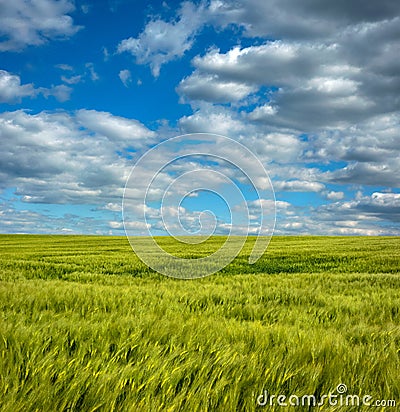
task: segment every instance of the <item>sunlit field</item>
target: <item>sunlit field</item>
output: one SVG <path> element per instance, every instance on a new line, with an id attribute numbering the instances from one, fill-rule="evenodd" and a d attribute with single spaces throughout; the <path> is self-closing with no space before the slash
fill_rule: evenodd
<path id="1" fill-rule="evenodd" d="M 126 238 L 111 237 L 1 235 L 0 240 L 0 301 L 1 309 L 0 338 L 0 410 L 5 412 L 34 411 L 192 411 L 318 410 L 329 411 L 400 410 L 400 237 L 274 237 L 265 255 L 254 265 L 247 264 L 252 242 L 251 238 L 235 261 L 216 275 L 194 280 L 177 280 L 154 273 L 135 256 Z M 397 400 L 397 407 L 323 405 L 319 406 L 259 406 L 256 399 L 263 393 L 290 396 L 314 395 L 317 400 L 334 392 L 340 383 L 347 385 L 347 394 L 363 396 L 370 395 L 373 400 Z M 160 240 L 169 251 L 179 256 L 196 258 L 216 249 L 224 239 L 215 236 L 203 246 L 182 247 L 166 237 Z"/>

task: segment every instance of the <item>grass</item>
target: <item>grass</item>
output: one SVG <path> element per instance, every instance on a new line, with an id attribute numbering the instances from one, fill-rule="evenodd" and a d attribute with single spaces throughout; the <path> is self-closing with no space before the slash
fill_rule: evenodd
<path id="1" fill-rule="evenodd" d="M 372 396 L 373 400 L 396 400 L 400 406 L 400 293 L 400 239 L 392 237 L 274 237 L 266 254 L 254 266 L 246 264 L 251 248 L 251 239 L 239 257 L 218 274 L 197 280 L 176 280 L 156 274 L 137 259 L 125 238 L 106 237 L 2 235 L 0 239 L 0 411 L 203 411 L 312 410 L 308 407 L 257 406 L 256 397 L 265 390 L 270 394 L 323 396 L 334 392 L 339 383 L 347 384 L 348 394 Z M 199 257 L 222 242 L 223 238 L 213 238 L 203 247 L 179 249 L 164 237 L 164 245 L 179 256 Z M 311 409 L 324 411 L 399 410 L 394 407 L 326 405 Z"/>

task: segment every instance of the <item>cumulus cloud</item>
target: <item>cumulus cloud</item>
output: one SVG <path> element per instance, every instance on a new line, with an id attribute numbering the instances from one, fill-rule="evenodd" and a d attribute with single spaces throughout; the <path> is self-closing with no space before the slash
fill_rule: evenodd
<path id="1" fill-rule="evenodd" d="M 195 37 L 205 25 L 211 25 L 217 30 L 225 29 L 229 26 L 235 26 L 243 29 L 245 36 L 269 39 L 285 39 L 284 46 L 274 50 L 271 46 L 269 62 L 264 70 L 258 72 L 270 76 L 269 69 L 275 70 L 275 74 L 282 70 L 282 80 L 292 62 L 301 63 L 296 65 L 296 71 L 313 67 L 314 63 L 326 59 L 328 53 L 332 53 L 332 58 L 326 61 L 326 67 L 337 57 L 331 47 L 336 46 L 338 52 L 356 67 L 364 67 L 366 62 L 372 66 L 386 65 L 387 60 L 391 60 L 392 69 L 397 67 L 396 51 L 398 51 L 399 20 L 400 8 L 396 0 L 386 0 L 381 4 L 366 4 L 360 0 L 356 2 L 337 2 L 333 5 L 316 1 L 299 2 L 295 0 L 241 0 L 233 2 L 222 0 L 211 0 L 208 4 L 204 3 L 197 5 L 187 2 L 182 3 L 175 20 L 165 21 L 159 18 L 151 20 L 138 37 L 122 40 L 117 48 L 119 52 L 130 52 L 139 64 L 149 64 L 154 75 L 158 76 L 161 65 L 182 56 L 192 47 Z M 306 47 L 301 47 L 296 59 L 293 43 L 299 43 L 303 46 L 310 46 L 319 51 L 320 59 L 314 57 L 312 62 Z M 383 42 L 387 44 L 385 48 L 380 47 Z M 190 86 L 196 80 L 188 80 Z M 327 46 L 327 53 L 322 49 Z M 299 58 L 305 53 L 304 59 Z M 221 77 L 221 82 L 227 80 Z M 306 62 L 303 68 L 302 62 Z"/>
<path id="2" fill-rule="evenodd" d="M 387 193 L 375 192 L 370 195 L 365 196 L 361 195 L 350 201 L 336 202 L 332 204 L 321 206 L 318 210 L 323 216 L 335 216 L 338 221 L 352 221 L 356 222 L 361 221 L 387 221 L 395 223 L 400 223 L 400 194 L 396 193 Z M 400 233 L 400 227 L 396 228 Z"/>
<path id="3" fill-rule="evenodd" d="M 73 71 L 74 70 L 72 66 L 71 65 L 60 63 L 62 64 L 57 64 L 55 67 L 61 70 L 69 72 L 69 71 Z"/>
<path id="4" fill-rule="evenodd" d="M 25 203 L 75 203 L 98 204 L 116 203 L 116 199 L 120 199 L 129 168 L 129 163 L 125 149 L 131 144 L 145 145 L 154 133 L 135 120 L 123 119 L 113 116 L 109 113 L 83 110 L 72 115 L 65 112 L 50 113 L 42 112 L 33 116 L 22 111 L 1 113 L 0 118 L 0 134 L 2 138 L 0 142 L 0 184 L 2 188 L 16 187 L 16 193 Z"/>
<path id="5" fill-rule="evenodd" d="M 206 132 L 220 134 L 226 136 L 235 136 L 246 129 L 246 125 L 242 121 L 236 114 L 222 107 L 215 107 L 211 105 L 203 105 L 201 109 L 189 116 L 183 116 L 179 121 L 179 125 L 182 132 L 187 133 Z"/>
<path id="6" fill-rule="evenodd" d="M 263 88 L 269 88 L 270 92 L 263 98 L 268 102 L 258 106 L 248 114 L 249 120 L 262 122 L 279 127 L 287 127 L 303 131 L 308 131 L 326 127 L 338 127 L 367 118 L 371 114 L 385 109 L 379 107 L 376 95 L 365 90 L 363 83 L 367 84 L 367 77 L 363 75 L 361 67 L 347 62 L 339 46 L 335 44 L 290 42 L 277 39 L 258 46 L 251 46 L 243 48 L 235 47 L 222 54 L 217 48 L 210 51 L 203 56 L 194 57 L 193 64 L 196 68 L 192 75 L 182 80 L 176 91 L 188 99 L 209 101 L 216 103 L 236 101 Z"/>
<path id="7" fill-rule="evenodd" d="M 61 75 L 61 80 L 67 84 L 72 85 L 87 81 L 88 79 L 95 83 L 100 78 L 98 74 L 95 69 L 93 62 L 86 62 L 83 67 L 79 68 L 75 68 L 69 65 L 65 64 L 57 64 L 55 67 L 60 70 L 62 70 L 65 74 Z"/>
<path id="8" fill-rule="evenodd" d="M 387 0 L 378 3 L 374 2 L 366 3 L 360 0 L 350 2 L 346 1 L 324 2 L 313 0 L 299 2 L 295 0 L 240 0 L 233 2 L 226 0 L 212 0 L 209 7 L 210 17 L 215 23 L 222 26 L 234 23 L 240 26 L 245 30 L 245 34 L 250 37 L 280 37 L 310 40 L 316 38 L 325 38 L 330 37 L 350 26 L 366 23 L 372 23 L 391 19 L 400 13 L 399 3 L 394 0 Z"/>
<path id="9" fill-rule="evenodd" d="M 94 64 L 91 62 L 89 62 L 85 64 L 86 70 L 87 68 L 87 73 L 90 78 L 92 81 L 96 81 L 99 80 L 99 76 L 97 72 L 96 72 L 94 68 Z"/>
<path id="10" fill-rule="evenodd" d="M 108 203 L 104 206 L 105 211 L 106 210 L 108 210 L 114 212 L 121 212 L 122 210 L 122 205 L 119 203 L 110 203 L 112 202 Z"/>
<path id="11" fill-rule="evenodd" d="M 223 52 L 214 47 L 202 56 L 196 56 L 192 62 L 195 68 L 192 74 L 184 78 L 177 88 L 183 102 L 205 101 L 220 104 L 240 101 L 246 108 L 246 97 L 257 92 L 258 104 L 251 101 L 251 110 L 247 109 L 249 121 L 279 128 L 286 128 L 307 133 L 336 128 L 344 128 L 355 123 L 366 121 L 375 115 L 398 111 L 400 107 L 400 68 L 397 56 L 400 52 L 400 8 L 397 2 L 388 0 L 381 4 L 370 4 L 359 9 L 359 3 L 337 2 L 333 5 L 321 4 L 315 1 L 301 2 L 290 0 L 240 0 L 236 2 L 212 0 L 203 13 L 206 21 L 217 29 L 225 28 L 231 25 L 241 27 L 248 37 L 260 37 L 265 39 L 264 43 L 245 47 L 237 46 Z"/>
<path id="12" fill-rule="evenodd" d="M 400 143 L 398 137 L 400 125 L 400 118 L 397 113 L 378 115 L 368 120 L 340 130 L 326 131 L 310 138 L 308 146 L 303 155 L 304 161 L 323 162 L 326 158 L 331 162 L 341 162 L 343 166 L 338 166 L 320 176 L 324 181 L 345 184 L 356 184 L 389 187 L 400 187 L 398 154 L 400 150 Z"/>
<path id="13" fill-rule="evenodd" d="M 242 82 L 252 82 L 258 84 L 282 86 L 297 84 L 298 80 L 319 74 L 321 64 L 327 64 L 335 62 L 335 48 L 317 44 L 307 44 L 288 42 L 277 40 L 268 42 L 259 46 L 251 46 L 242 48 L 237 46 L 225 53 L 221 53 L 218 49 L 211 50 L 206 55 L 194 58 L 193 63 L 195 67 L 202 71 L 216 73 L 226 78 Z"/>
<path id="14" fill-rule="evenodd" d="M 155 133 L 147 128 L 137 120 L 128 119 L 113 115 L 107 112 L 103 112 L 92 110 L 82 109 L 76 112 L 76 118 L 82 126 L 91 131 L 96 132 L 98 136 L 103 136 L 119 145 L 135 145 L 135 148 L 150 145 L 153 141 Z"/>
<path id="15" fill-rule="evenodd" d="M 15 75 L 3 70 L 0 70 L 0 102 L 15 103 L 19 102 L 23 97 L 33 97 L 36 93 L 35 89 L 32 83 L 23 85 L 21 85 L 21 81 L 19 76 Z"/>
<path id="16" fill-rule="evenodd" d="M 329 200 L 333 200 L 335 201 L 340 200 L 344 198 L 344 192 L 340 191 L 339 192 L 333 191 L 327 191 L 323 192 L 324 196 Z"/>
<path id="17" fill-rule="evenodd" d="M 190 100 L 199 100 L 217 103 L 236 102 L 246 97 L 253 92 L 257 91 L 257 87 L 252 85 L 228 80 L 222 80 L 215 74 L 207 74 L 203 75 L 197 72 L 181 81 L 177 88 L 177 92 L 181 95 L 186 97 Z M 183 98 L 182 102 L 186 101 Z"/>
<path id="18" fill-rule="evenodd" d="M 119 221 L 111 221 L 110 220 L 109 225 L 112 229 L 123 229 L 125 225 L 126 229 L 140 230 L 143 234 L 147 234 L 147 229 L 148 229 L 152 226 L 149 224 L 147 224 L 143 222 L 134 221 L 130 222 L 126 222 L 124 226 L 123 222 Z"/>
<path id="19" fill-rule="evenodd" d="M 75 84 L 79 83 L 82 79 L 82 76 L 80 75 L 77 75 L 69 77 L 63 76 L 61 76 L 61 80 L 66 83 L 69 84 Z"/>
<path id="20" fill-rule="evenodd" d="M 391 159 L 391 161 L 387 161 L 381 164 L 375 164 L 355 162 L 348 165 L 343 168 L 327 174 L 327 176 L 332 182 L 346 184 L 357 184 L 373 186 L 396 187 L 400 187 L 400 181 L 399 176 L 400 168 L 398 159 Z"/>
<path id="21" fill-rule="evenodd" d="M 1 233 L 19 234 L 32 233 L 34 228 L 34 233 L 45 234 L 103 234 L 113 234 L 114 230 L 110 232 L 108 222 L 103 216 L 92 213 L 90 217 L 80 215 L 79 206 L 76 206 L 76 214 L 74 206 L 69 206 L 69 212 L 62 212 L 56 215 L 20 208 L 15 208 L 11 202 L 2 202 L 0 205 L 0 225 Z"/>
<path id="22" fill-rule="evenodd" d="M 224 52 L 214 48 L 193 59 L 194 72 L 182 80 L 176 89 L 182 101 L 198 107 L 201 101 L 217 104 L 238 103 L 244 107 L 250 103 L 251 109 L 247 109 L 248 120 L 272 127 L 290 129 L 301 132 L 310 133 L 326 129 L 345 128 L 352 124 L 365 121 L 376 114 L 397 111 L 400 107 L 400 71 L 397 56 L 400 52 L 400 8 L 396 1 L 388 0 L 378 5 L 343 2 L 322 5 L 316 1 L 299 2 L 294 0 L 242 0 L 231 2 L 220 0 L 212 0 L 208 4 L 202 3 L 197 6 L 188 2 L 183 3 L 174 21 L 168 22 L 158 19 L 150 21 L 138 37 L 123 40 L 119 45 L 119 51 L 129 51 L 135 56 L 138 64 L 150 64 L 154 75 L 158 76 L 161 65 L 173 59 L 183 56 L 192 46 L 195 37 L 207 23 L 218 30 L 233 26 L 242 28 L 245 36 L 263 38 L 265 43 L 246 47 L 236 46 Z M 256 93 L 258 101 L 245 99 Z"/>
<path id="23" fill-rule="evenodd" d="M 119 72 L 119 77 L 121 81 L 125 87 L 129 87 L 129 86 L 131 83 L 132 82 L 131 73 L 128 69 L 124 69 Z"/>
<path id="24" fill-rule="evenodd" d="M 43 96 L 47 98 L 47 97 L 51 96 L 55 97 L 58 101 L 63 102 L 69 100 L 72 92 L 72 88 L 68 86 L 64 85 L 55 85 L 57 86 L 53 86 L 50 88 L 44 88 L 42 87 L 37 90 L 43 95 Z"/>
<path id="25" fill-rule="evenodd" d="M 242 27 L 246 35 L 264 37 L 266 42 L 243 47 L 239 45 L 223 51 L 213 48 L 193 58 L 194 72 L 182 80 L 177 89 L 182 101 L 191 103 L 196 110 L 193 115 L 183 117 L 180 121 L 181 129 L 190 131 L 213 130 L 242 140 L 267 163 L 278 190 L 301 190 L 300 181 L 313 183 L 308 188 L 330 201 L 342 201 L 347 185 L 366 185 L 383 188 L 399 187 L 399 144 L 400 74 L 397 56 L 400 52 L 400 7 L 396 2 L 386 1 L 378 9 L 374 4 L 360 10 L 342 1 L 323 8 L 313 2 L 296 2 L 288 0 L 278 4 L 274 1 L 240 0 L 236 2 L 212 1 L 208 8 L 209 22 L 222 28 L 232 23 Z M 284 136 L 282 145 L 272 140 L 272 135 Z M 343 190 L 332 191 L 330 187 L 332 183 L 343 186 Z M 237 107 L 229 108 L 220 103 L 236 103 Z M 321 165 L 310 168 L 309 163 Z M 247 100 L 253 94 L 257 99 Z"/>
<path id="26" fill-rule="evenodd" d="M 81 27 L 74 25 L 73 18 L 69 15 L 74 9 L 74 5 L 72 1 L 68 0 L 48 0 L 34 1 L 15 0 L 11 1 L 1 1 L 0 4 L 1 11 L 0 16 L 0 51 L 11 51 L 20 50 L 31 45 L 36 46 L 53 39 L 60 39 L 67 38 L 75 34 Z"/>
<path id="27" fill-rule="evenodd" d="M 295 180 L 288 181 L 274 181 L 274 189 L 278 191 L 301 192 L 320 192 L 326 187 L 322 183 L 309 181 Z"/>
<path id="28" fill-rule="evenodd" d="M 206 132 L 219 134 L 237 139 L 261 158 L 266 164 L 274 161 L 278 163 L 285 163 L 298 160 L 303 150 L 303 144 L 295 134 L 281 130 L 282 131 L 269 130 L 249 123 L 244 117 L 233 110 L 224 107 L 207 104 L 202 106 L 191 115 L 182 117 L 179 122 L 181 132 L 186 133 Z"/>
<path id="29" fill-rule="evenodd" d="M 31 114 L 19 111 L 0 114 L 0 133 L 3 137 L 1 144 L 0 180 L 2 188 L 16 187 L 15 193 L 24 203 L 104 204 L 103 210 L 109 213 L 119 213 L 123 187 L 132 164 L 122 152 L 129 146 L 148 147 L 154 143 L 155 134 L 137 121 L 118 117 L 105 112 L 82 110 L 72 114 L 64 112 Z M 328 183 L 323 183 L 324 173 L 303 167 L 296 167 L 291 156 L 281 159 L 283 166 L 271 164 L 273 173 L 287 179 L 274 178 L 275 188 L 282 192 L 286 191 L 315 192 L 334 203 L 317 207 L 309 212 L 284 200 L 277 200 L 278 221 L 276 233 L 364 234 L 398 234 L 400 194 L 394 193 L 375 192 L 371 195 L 358 195 L 354 200 L 343 200 L 344 193 L 327 189 Z M 12 224 L 12 208 L 8 207 L 8 213 L 4 208 L 1 218 L 10 231 L 26 231 L 30 224 L 38 223 L 38 231 L 47 232 L 52 228 L 73 230 L 79 233 L 86 226 L 88 231 L 100 224 L 108 230 L 119 231 L 123 228 L 116 216 L 103 222 L 88 221 L 84 218 L 52 220 L 33 212 L 16 213 Z M 137 207 L 132 211 L 132 230 L 143 230 L 147 228 L 139 217 L 142 209 L 146 206 L 152 228 L 156 230 L 160 221 L 159 210 L 136 202 L 143 197 L 142 179 L 139 175 L 135 187 L 125 193 Z M 159 198 L 176 173 L 184 173 L 202 165 L 197 158 L 175 164 L 171 169 L 160 174 L 149 197 Z M 296 153 L 302 150 L 302 143 L 293 135 L 272 135 L 264 135 L 264 142 L 277 145 L 268 150 L 278 153 L 280 145 L 284 148 L 294 146 L 298 142 Z M 182 216 L 184 224 L 193 231 L 197 228 L 201 212 L 186 209 Z M 226 233 L 230 223 L 219 219 L 217 223 L 217 233 Z M 239 177 L 225 165 L 220 163 L 217 169 L 232 178 Z M 213 176 L 204 169 L 202 184 L 211 184 Z M 253 212 L 250 231 L 257 230 L 257 216 Z M 249 147 L 262 140 L 260 134 L 258 139 L 248 139 Z M 204 220 L 204 230 L 208 229 L 211 222 Z M 181 189 L 187 191 L 192 187 L 184 184 Z M 271 200 L 265 200 L 265 207 L 269 208 Z M 240 153 L 228 153 L 235 159 Z M 238 233 L 245 227 L 238 227 L 233 229 Z M 143 182 L 148 171 L 143 170 Z M 71 227 L 71 222 L 76 222 L 77 227 Z M 258 204 L 249 202 L 254 209 Z M 386 124 L 381 118 L 380 127 Z"/>
<path id="30" fill-rule="evenodd" d="M 277 225 L 274 234 L 300 234 L 337 235 L 400 235 L 400 228 L 399 224 L 400 212 L 400 194 L 375 192 L 371 195 L 357 195 L 353 200 L 338 200 L 329 204 L 324 204 L 315 208 L 307 209 L 288 203 L 282 210 L 277 207 L 278 213 Z"/>
<path id="31" fill-rule="evenodd" d="M 70 87 L 63 85 L 58 85 L 47 88 L 42 87 L 36 88 L 32 83 L 26 84 L 21 84 L 21 80 L 19 76 L 8 72 L 4 70 L 0 70 L 0 102 L 12 104 L 20 102 L 22 98 L 27 97 L 33 98 L 40 94 L 47 98 L 47 97 L 52 96 L 56 98 L 57 100 L 62 102 L 68 100 L 72 91 Z"/>
<path id="32" fill-rule="evenodd" d="M 197 7 L 189 2 L 184 2 L 181 6 L 176 20 L 169 22 L 159 19 L 154 19 L 149 22 L 137 38 L 130 37 L 121 41 L 118 46 L 118 53 L 128 52 L 134 56 L 138 64 L 149 64 L 153 75 L 158 78 L 161 66 L 166 63 L 182 56 L 192 47 L 196 33 L 205 22 L 204 15 L 204 5 Z"/>
<path id="33" fill-rule="evenodd" d="M 153 17 L 137 36 L 122 40 L 118 46 L 118 53 L 127 52 L 134 56 L 136 63 L 149 65 L 154 76 L 159 76 L 162 65 L 188 54 L 205 24 L 217 31 L 233 28 L 248 38 L 243 42 L 221 50 L 214 46 L 192 58 L 193 72 L 185 75 L 176 88 L 181 103 L 191 103 L 194 112 L 179 119 L 178 126 L 182 132 L 210 132 L 229 136 L 243 143 L 257 154 L 269 171 L 279 195 L 284 196 L 286 192 L 311 192 L 325 204 L 306 210 L 281 200 L 279 206 L 278 233 L 363 234 L 399 234 L 399 195 L 384 190 L 400 187 L 399 145 L 400 73 L 400 3 L 392 0 L 375 3 L 337 1 L 333 2 L 282 0 L 211 0 L 206 3 L 182 3 L 175 18 L 164 20 L 160 17 Z M 16 187 L 16 193 L 26 203 L 44 202 L 57 203 L 102 203 L 107 213 L 119 213 L 119 200 L 128 170 L 128 159 L 135 150 L 143 150 L 157 142 L 158 136 L 138 121 L 93 110 L 81 110 L 72 114 L 63 112 L 31 115 L 21 111 L 0 114 L 0 181 L 3 187 Z M 0 6 L 0 50 L 20 50 L 29 45 L 38 45 L 53 39 L 69 37 L 79 30 L 69 15 L 74 9 L 70 0 L 17 1 Z M 94 81 L 100 79 L 92 63 L 87 63 L 81 74 L 68 65 L 60 65 L 64 84 L 43 88 L 31 83 L 25 84 L 17 74 L 0 71 L 0 102 L 17 103 L 26 98 L 55 96 L 59 101 L 67 101 L 72 90 L 69 86 L 90 78 Z M 372 195 L 359 195 L 349 200 L 353 185 L 372 186 Z M 172 182 L 164 173 L 150 195 L 157 199 L 161 186 Z M 131 72 L 126 69 L 120 71 L 119 78 L 126 87 L 131 83 Z M 175 165 L 174 172 L 185 172 L 199 164 L 193 162 Z M 106 221 L 107 228 L 118 230 L 122 228 L 116 217 Z M 136 187 L 129 192 L 133 199 L 141 197 L 141 183 L 139 178 Z M 186 222 L 190 226 L 199 216 L 188 212 Z M 228 230 L 228 222 L 217 222 L 221 231 Z M 149 212 L 155 220 L 160 216 L 155 208 Z M 41 217 L 26 214 L 33 222 Z M 238 178 L 225 167 L 227 175 Z M 60 221 L 59 228 L 70 229 Z M 10 211 L 1 216 L 11 216 Z"/>

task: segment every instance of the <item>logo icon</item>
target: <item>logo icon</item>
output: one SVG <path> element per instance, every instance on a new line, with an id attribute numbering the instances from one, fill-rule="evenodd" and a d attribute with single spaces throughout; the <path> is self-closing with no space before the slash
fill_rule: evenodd
<path id="1" fill-rule="evenodd" d="M 276 216 L 274 191 L 268 174 L 259 158 L 244 145 L 233 139 L 219 135 L 204 133 L 197 133 L 178 136 L 164 141 L 145 152 L 132 168 L 126 183 L 123 200 L 123 220 L 126 235 L 134 252 L 147 266 L 160 273 L 171 277 L 183 279 L 198 278 L 212 274 L 224 268 L 238 256 L 250 236 L 253 240 L 248 262 L 253 265 L 263 254 L 267 248 L 274 230 Z M 182 252 L 187 247 L 197 247 L 202 256 L 196 257 L 173 253 L 165 246 L 165 235 L 176 243 L 176 250 Z M 205 247 L 217 235 L 221 236 L 217 249 Z"/>

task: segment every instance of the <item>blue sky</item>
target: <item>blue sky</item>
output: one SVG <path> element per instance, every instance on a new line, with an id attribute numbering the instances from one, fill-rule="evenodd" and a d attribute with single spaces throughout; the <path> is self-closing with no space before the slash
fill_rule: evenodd
<path id="1" fill-rule="evenodd" d="M 59 233 L 124 234 L 121 208 L 124 187 L 132 167 L 143 153 L 169 138 L 186 133 L 213 133 L 226 136 L 244 145 L 257 155 L 271 178 L 277 201 L 276 234 L 365 235 L 400 235 L 400 64 L 400 5 L 398 1 L 240 0 L 236 1 L 214 0 L 197 2 L 145 1 L 0 0 L 0 233 Z M 218 188 L 218 175 L 207 172 L 214 169 L 226 174 L 243 190 L 251 213 L 255 207 L 254 197 L 235 171 L 227 164 L 193 157 L 180 162 L 156 182 L 155 194 L 163 192 L 176 174 L 202 168 L 200 182 L 208 180 L 213 188 Z M 201 211 L 211 209 L 217 217 L 217 232 L 224 233 L 230 222 L 229 214 L 220 199 L 203 191 L 185 199 L 181 206 L 188 227 L 197 228 Z M 131 226 L 140 235 L 148 228 L 141 218 L 144 209 L 138 193 L 136 199 L 139 206 L 129 216 Z M 159 198 L 146 205 L 153 232 L 159 234 Z M 202 214 L 204 226 L 216 223 Z M 238 156 L 227 147 L 227 158 Z M 176 193 L 191 187 L 186 181 Z"/>

